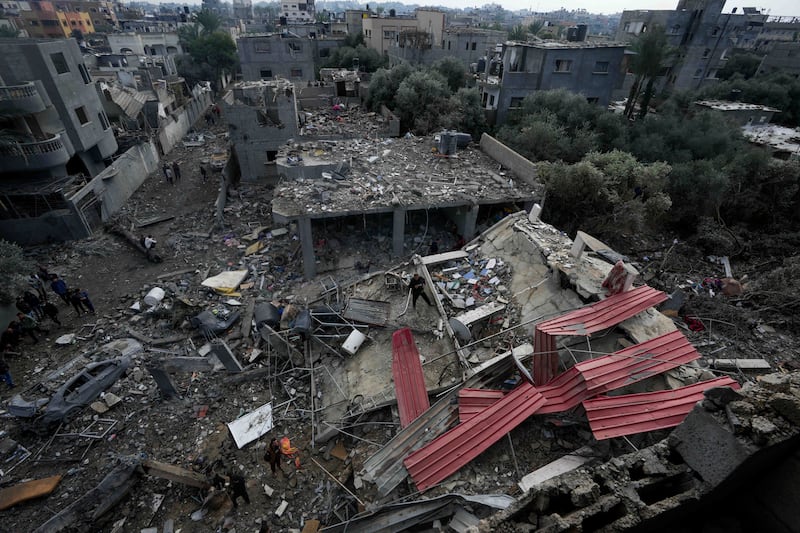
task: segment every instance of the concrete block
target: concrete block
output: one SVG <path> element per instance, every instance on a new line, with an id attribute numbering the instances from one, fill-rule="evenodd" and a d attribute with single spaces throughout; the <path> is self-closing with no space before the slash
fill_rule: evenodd
<path id="1" fill-rule="evenodd" d="M 167 373 L 161 368 L 148 366 L 147 369 L 154 379 L 162 395 L 166 400 L 180 396 L 178 392 Z"/>
<path id="2" fill-rule="evenodd" d="M 750 451 L 743 446 L 732 433 L 718 423 L 715 418 L 701 408 L 695 407 L 681 425 L 677 427 L 669 437 L 669 443 L 672 448 L 679 453 L 686 463 L 710 486 L 715 486 L 724 480 L 745 460 L 749 457 Z"/>
<path id="3" fill-rule="evenodd" d="M 278 517 L 281 517 L 282 515 L 288 507 L 288 502 L 284 499 L 276 510 L 274 514 Z"/>

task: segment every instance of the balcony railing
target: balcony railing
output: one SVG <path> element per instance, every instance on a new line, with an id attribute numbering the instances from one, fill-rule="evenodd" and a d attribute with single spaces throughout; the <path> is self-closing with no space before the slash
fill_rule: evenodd
<path id="1" fill-rule="evenodd" d="M 46 110 L 46 104 L 33 82 L 28 82 L 22 85 L 6 86 L 0 86 L 0 109 L 3 113 L 10 114 L 23 114 L 36 113 Z"/>
<path id="2" fill-rule="evenodd" d="M 0 143 L 0 167 L 4 171 L 40 170 L 66 164 L 70 157 L 60 135 L 56 134 L 51 138 L 41 141 L 26 143 L 15 142 L 11 143 Z"/>

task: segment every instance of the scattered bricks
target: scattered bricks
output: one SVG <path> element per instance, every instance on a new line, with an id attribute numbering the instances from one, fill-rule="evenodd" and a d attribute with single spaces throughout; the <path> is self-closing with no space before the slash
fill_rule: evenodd
<path id="1" fill-rule="evenodd" d="M 264 484 L 263 486 L 265 493 L 267 496 L 267 497 L 271 498 L 274 492 L 274 489 L 269 486 L 270 485 Z"/>
<path id="2" fill-rule="evenodd" d="M 279 506 L 276 510 L 274 514 L 278 517 L 281 517 L 285 511 L 288 507 L 288 503 L 286 500 L 282 500 L 281 504 Z"/>

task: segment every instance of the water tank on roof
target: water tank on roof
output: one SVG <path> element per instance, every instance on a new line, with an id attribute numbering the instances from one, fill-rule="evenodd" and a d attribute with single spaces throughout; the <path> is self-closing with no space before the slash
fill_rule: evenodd
<path id="1" fill-rule="evenodd" d="M 480 74 L 482 74 L 486 72 L 487 59 L 486 57 L 482 57 L 478 59 L 477 63 L 476 72 Z"/>
<path id="2" fill-rule="evenodd" d="M 588 26 L 585 24 L 578 24 L 577 27 L 577 41 L 585 41 L 588 33 Z"/>
<path id="3" fill-rule="evenodd" d="M 440 137 L 438 150 L 440 154 L 445 155 L 452 155 L 456 153 L 457 143 L 457 136 L 456 132 L 449 131 L 445 131 L 440 133 Z"/>
<path id="4" fill-rule="evenodd" d="M 576 42 L 579 40 L 578 37 L 578 28 L 576 27 L 570 27 L 568 28 L 567 29 L 567 41 L 572 42 Z"/>

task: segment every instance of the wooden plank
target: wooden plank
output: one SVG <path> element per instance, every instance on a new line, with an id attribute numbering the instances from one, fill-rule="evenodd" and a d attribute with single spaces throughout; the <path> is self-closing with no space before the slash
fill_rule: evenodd
<path id="1" fill-rule="evenodd" d="M 310 519 L 305 522 L 301 533 L 318 533 L 321 523 L 319 520 L 314 519 Z"/>
<path id="2" fill-rule="evenodd" d="M 255 300 L 251 299 L 247 306 L 244 314 L 242 323 L 241 328 L 241 334 L 243 338 L 248 339 L 250 336 L 250 330 L 252 326 L 252 322 L 254 311 L 255 304 Z"/>
<path id="3" fill-rule="evenodd" d="M 49 477 L 20 483 L 11 487 L 0 490 L 0 510 L 5 510 L 19 503 L 44 496 L 50 494 L 60 482 L 62 478 L 61 474 Z"/>
<path id="4" fill-rule="evenodd" d="M 148 459 L 143 462 L 142 466 L 147 474 L 151 476 L 169 480 L 189 486 L 205 489 L 210 486 L 205 477 L 201 474 L 176 466 Z"/>

